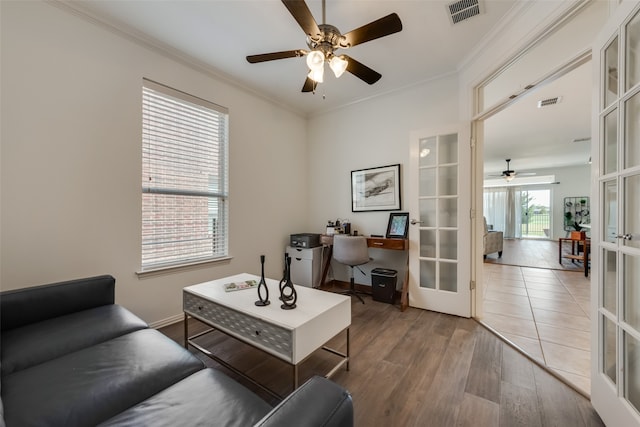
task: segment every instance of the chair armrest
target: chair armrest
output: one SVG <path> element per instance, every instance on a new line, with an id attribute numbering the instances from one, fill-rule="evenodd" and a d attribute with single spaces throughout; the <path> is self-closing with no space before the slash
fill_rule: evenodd
<path id="1" fill-rule="evenodd" d="M 503 237 L 503 232 L 501 231 L 489 231 L 486 236 L 491 239 L 502 239 Z"/>
<path id="2" fill-rule="evenodd" d="M 254 426 L 258 427 L 295 426 L 301 427 L 308 426 L 354 427 L 354 420 L 352 399 L 349 392 L 337 384 L 323 377 L 315 376 L 294 391 Z"/>
<path id="3" fill-rule="evenodd" d="M 503 231 L 490 231 L 484 236 L 483 245 L 483 251 L 484 255 L 486 255 L 495 252 L 503 252 Z"/>
<path id="4" fill-rule="evenodd" d="M 0 323 L 2 331 L 57 317 L 100 306 L 115 303 L 115 278 L 108 275 L 99 276 L 13 290 L 0 293 Z"/>

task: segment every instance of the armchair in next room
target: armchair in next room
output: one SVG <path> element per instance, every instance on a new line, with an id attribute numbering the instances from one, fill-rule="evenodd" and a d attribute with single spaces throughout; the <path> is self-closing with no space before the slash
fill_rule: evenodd
<path id="1" fill-rule="evenodd" d="M 499 259 L 502 255 L 503 251 L 503 231 L 489 231 L 487 224 L 486 217 L 484 217 L 484 226 L 483 249 L 483 254 L 485 259 L 489 254 L 497 252 Z"/>

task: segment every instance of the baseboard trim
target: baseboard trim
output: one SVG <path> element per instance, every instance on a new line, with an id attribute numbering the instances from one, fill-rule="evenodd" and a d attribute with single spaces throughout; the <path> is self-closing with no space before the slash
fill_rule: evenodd
<path id="1" fill-rule="evenodd" d="M 184 317 L 184 313 L 182 313 L 168 318 L 157 321 L 149 324 L 150 328 L 157 329 L 164 327 L 183 321 Z"/>

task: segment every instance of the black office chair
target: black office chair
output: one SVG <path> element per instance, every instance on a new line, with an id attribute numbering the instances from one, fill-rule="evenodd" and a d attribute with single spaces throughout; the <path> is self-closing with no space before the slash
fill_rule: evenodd
<path id="1" fill-rule="evenodd" d="M 364 305 L 364 301 L 359 294 L 367 295 L 366 294 L 355 290 L 354 276 L 353 269 L 355 267 L 367 263 L 371 260 L 369 257 L 366 237 L 362 236 L 335 235 L 333 239 L 333 258 L 338 262 L 350 266 L 350 288 L 342 294 L 355 295 Z"/>

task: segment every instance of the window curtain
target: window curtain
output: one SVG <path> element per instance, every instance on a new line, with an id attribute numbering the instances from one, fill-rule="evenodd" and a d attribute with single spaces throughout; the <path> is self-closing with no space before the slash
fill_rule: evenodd
<path id="1" fill-rule="evenodd" d="M 504 238 L 521 238 L 522 234 L 521 215 L 522 215 L 521 198 L 521 192 L 519 188 L 515 187 L 497 187 L 493 188 L 486 188 L 484 191 L 484 197 L 483 214 L 486 218 L 488 224 L 493 226 L 493 230 L 504 231 Z"/>
<path id="2" fill-rule="evenodd" d="M 489 188 L 484 190 L 483 213 L 486 219 L 488 225 L 492 226 L 495 231 L 505 231 L 507 204 L 507 193 L 506 188 Z"/>

